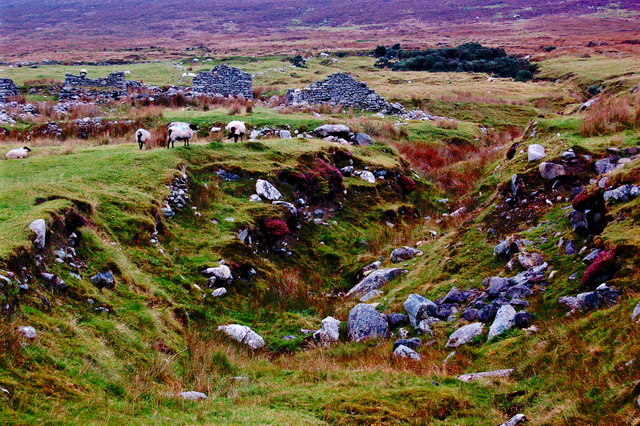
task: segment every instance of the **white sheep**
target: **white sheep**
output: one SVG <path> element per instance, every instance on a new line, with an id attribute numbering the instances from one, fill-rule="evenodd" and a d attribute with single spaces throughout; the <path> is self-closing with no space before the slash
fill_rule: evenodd
<path id="1" fill-rule="evenodd" d="M 26 158 L 28 157 L 28 153 L 32 150 L 25 146 L 23 148 L 19 148 L 13 149 L 7 152 L 6 157 L 8 159 L 21 159 Z"/>
<path id="2" fill-rule="evenodd" d="M 167 148 L 174 147 L 174 142 L 177 140 L 181 140 L 184 142 L 184 146 L 189 146 L 189 139 L 194 136 L 198 128 L 196 125 L 182 122 L 173 122 L 169 124 L 168 131 Z"/>
<path id="3" fill-rule="evenodd" d="M 242 138 L 246 135 L 246 128 L 245 123 L 240 121 L 235 120 L 228 123 L 225 129 L 229 132 L 229 137 L 234 139 L 234 142 L 238 143 L 237 142 L 239 138 L 242 143 Z"/>
<path id="4" fill-rule="evenodd" d="M 144 129 L 141 128 L 136 131 L 135 136 L 136 136 L 136 140 L 139 146 L 139 148 L 141 151 L 143 147 L 146 142 L 148 142 L 151 138 L 151 133 L 148 131 Z"/>
<path id="5" fill-rule="evenodd" d="M 88 73 L 89 72 L 85 69 L 81 69 L 79 73 L 82 76 L 86 76 Z"/>

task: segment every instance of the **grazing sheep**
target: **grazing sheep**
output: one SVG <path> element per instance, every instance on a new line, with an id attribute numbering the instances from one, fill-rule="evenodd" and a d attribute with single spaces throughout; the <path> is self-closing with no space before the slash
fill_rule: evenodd
<path id="1" fill-rule="evenodd" d="M 136 140 L 139 146 L 139 149 L 142 150 L 144 144 L 150 140 L 151 138 L 151 133 L 148 131 L 144 129 L 141 128 L 136 131 Z"/>
<path id="2" fill-rule="evenodd" d="M 8 159 L 21 159 L 26 158 L 28 157 L 28 153 L 32 150 L 25 146 L 26 147 L 13 149 L 7 152 L 6 157 Z"/>
<path id="3" fill-rule="evenodd" d="M 181 140 L 184 142 L 184 146 L 189 146 L 189 139 L 195 135 L 195 132 L 199 129 L 196 125 L 187 123 L 179 122 L 174 122 L 169 124 L 168 131 L 167 148 L 174 147 L 174 142 L 177 140 Z"/>
<path id="4" fill-rule="evenodd" d="M 239 138 L 242 143 L 242 138 L 246 135 L 246 127 L 244 122 L 238 121 L 231 121 L 225 128 L 229 133 L 229 137 L 234 139 L 234 141 L 236 144 Z"/>

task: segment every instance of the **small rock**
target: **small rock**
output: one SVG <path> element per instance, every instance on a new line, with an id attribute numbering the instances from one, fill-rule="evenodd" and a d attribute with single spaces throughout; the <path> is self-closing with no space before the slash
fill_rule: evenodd
<path id="1" fill-rule="evenodd" d="M 460 328 L 451 334 L 446 344 L 446 347 L 457 347 L 464 344 L 471 342 L 476 335 L 481 335 L 484 327 L 482 323 L 477 322 L 470 324 L 466 325 Z"/>
<path id="2" fill-rule="evenodd" d="M 496 370 L 485 372 L 476 373 L 468 374 L 464 374 L 457 377 L 457 379 L 466 382 L 483 378 L 505 377 L 509 377 L 513 373 L 514 369 L 504 369 L 500 370 Z"/>
<path id="3" fill-rule="evenodd" d="M 362 171 L 360 175 L 360 177 L 361 179 L 370 183 L 375 183 L 376 181 L 376 179 L 373 173 L 369 171 Z"/>
<path id="4" fill-rule="evenodd" d="M 546 155 L 545 149 L 542 145 L 538 144 L 532 144 L 528 146 L 528 160 L 529 162 L 538 161 L 545 157 Z"/>
<path id="5" fill-rule="evenodd" d="M 223 287 L 219 287 L 221 288 L 215 288 L 217 289 L 213 290 L 212 295 L 214 297 L 221 297 L 227 294 L 227 289 Z"/>
<path id="6" fill-rule="evenodd" d="M 539 170 L 541 177 L 547 180 L 551 180 L 557 178 L 557 177 L 566 175 L 565 169 L 563 165 L 548 162 L 544 162 L 539 165 Z"/>
<path id="7" fill-rule="evenodd" d="M 394 350 L 393 355 L 395 357 L 399 357 L 413 360 L 414 361 L 420 361 L 421 359 L 420 355 L 414 350 L 407 347 L 403 345 L 400 345 Z"/>
<path id="8" fill-rule="evenodd" d="M 500 307 L 497 313 L 493 323 L 490 328 L 488 336 L 488 341 L 492 340 L 499 335 L 511 329 L 515 325 L 515 321 L 516 311 L 509 303 Z"/>
<path id="9" fill-rule="evenodd" d="M 372 290 L 370 291 L 360 298 L 360 302 L 365 303 L 372 299 L 384 294 L 382 291 L 378 290 Z"/>
<path id="10" fill-rule="evenodd" d="M 526 422 L 526 416 L 523 414 L 517 414 L 510 418 L 511 419 L 504 423 L 499 426 L 515 426 L 522 423 Z"/>
<path id="11" fill-rule="evenodd" d="M 467 302 L 467 295 L 461 290 L 455 286 L 451 288 L 451 289 L 443 299 L 443 303 L 460 304 Z"/>
<path id="12" fill-rule="evenodd" d="M 252 330 L 250 327 L 244 325 L 236 324 L 231 324 L 229 325 L 223 325 L 218 327 L 218 329 L 226 334 L 230 337 L 239 342 L 248 346 L 252 349 L 257 349 L 265 346 L 265 342 L 263 338 Z"/>
<path id="13" fill-rule="evenodd" d="M 386 316 L 376 311 L 373 306 L 366 304 L 357 304 L 350 312 L 348 317 L 347 326 L 349 339 L 357 342 L 371 338 L 386 338 L 389 334 L 389 327 Z"/>
<path id="14" fill-rule="evenodd" d="M 380 288 L 396 277 L 407 272 L 406 270 L 399 268 L 382 268 L 374 271 L 368 275 L 356 285 L 348 291 L 345 297 L 360 297 L 372 290 L 378 289 Z"/>
<path id="15" fill-rule="evenodd" d="M 38 219 L 31 222 L 28 227 L 31 230 L 36 234 L 36 238 L 34 239 L 34 243 L 37 249 L 42 249 L 45 247 L 46 237 L 46 223 L 44 219 Z"/>
<path id="16" fill-rule="evenodd" d="M 394 352 L 399 346 L 404 346 L 414 350 L 421 346 L 421 341 L 419 338 L 415 337 L 416 338 L 406 339 L 399 339 L 394 342 L 393 348 Z"/>
<path id="17" fill-rule="evenodd" d="M 352 143 L 355 145 L 364 146 L 368 146 L 372 145 L 372 141 L 371 137 L 367 134 L 363 133 L 356 133 L 354 137 L 352 139 Z"/>
<path id="18" fill-rule="evenodd" d="M 267 181 L 262 179 L 258 179 L 256 183 L 256 193 L 261 197 L 268 200 L 273 201 L 281 199 L 282 197 L 281 193 L 270 183 Z"/>
<path id="19" fill-rule="evenodd" d="M 91 283 L 99 289 L 105 288 L 112 289 L 115 287 L 115 279 L 112 271 L 108 270 L 109 271 L 102 272 L 95 275 L 90 278 Z"/>
<path id="20" fill-rule="evenodd" d="M 394 249 L 391 253 L 390 258 L 393 263 L 399 263 L 413 258 L 419 256 L 423 255 L 423 251 L 407 246 L 404 246 L 399 248 Z"/>
<path id="21" fill-rule="evenodd" d="M 607 173 L 612 170 L 615 169 L 615 165 L 611 160 L 610 158 L 604 158 L 596 161 L 594 166 L 597 174 L 600 175 Z"/>
<path id="22" fill-rule="evenodd" d="M 181 398 L 185 400 L 197 401 L 200 400 L 207 399 L 207 395 L 203 393 L 194 391 L 185 391 L 187 392 L 182 392 L 177 394 L 177 397 Z"/>
<path id="23" fill-rule="evenodd" d="M 340 336 L 340 329 L 341 321 L 340 321 L 330 316 L 322 320 L 322 328 L 313 334 L 313 338 L 318 342 L 325 346 L 338 341 Z"/>
<path id="24" fill-rule="evenodd" d="M 631 319 L 634 321 L 640 317 L 640 302 L 638 302 L 638 303 L 635 307 L 632 313 Z"/>
<path id="25" fill-rule="evenodd" d="M 433 302 L 417 294 L 411 294 L 403 304 L 404 307 L 409 317 L 410 322 L 415 328 L 423 320 L 429 317 L 433 317 L 437 315 L 438 306 Z"/>
<path id="26" fill-rule="evenodd" d="M 37 337 L 37 333 L 35 328 L 31 326 L 20 326 L 16 329 L 26 338 L 29 339 L 34 339 Z"/>

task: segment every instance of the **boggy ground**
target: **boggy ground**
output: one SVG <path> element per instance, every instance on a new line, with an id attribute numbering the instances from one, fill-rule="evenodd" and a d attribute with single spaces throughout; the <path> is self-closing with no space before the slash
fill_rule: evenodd
<path id="1" fill-rule="evenodd" d="M 636 75 L 602 74 L 600 66 L 582 67 L 583 60 L 561 58 L 541 68 L 546 81 L 518 83 L 465 74 L 388 74 L 363 68 L 372 58 L 348 57 L 338 62 L 387 96 L 457 121 L 395 123 L 396 119 L 333 109 L 321 110 L 321 118 L 308 111 L 273 111 L 265 103 L 239 115 L 252 128 L 266 125 L 305 132 L 324 122 L 344 122 L 375 137 L 372 147 L 342 146 L 314 139 L 267 139 L 233 145 L 204 130 L 189 148 L 137 150 L 131 132 L 69 140 L 38 137 L 31 140 L 33 156 L 23 161 L 2 161 L 3 186 L 0 193 L 0 255 L 4 272 L 13 271 L 29 289 L 3 283 L 0 356 L 1 415 L 11 423 L 59 422 L 64 423 L 381 423 L 498 424 L 522 411 L 533 424 L 630 424 L 638 421 L 638 327 L 629 317 L 638 300 L 638 200 L 607 205 L 608 226 L 598 235 L 576 234 L 568 219 L 574 187 L 593 185 L 595 160 L 638 145 L 637 99 L 631 92 Z M 421 362 L 392 359 L 393 339 L 347 342 L 344 320 L 356 302 L 341 295 L 355 283 L 362 267 L 401 245 L 419 245 L 425 255 L 401 264 L 409 272 L 381 289 L 379 312 L 402 312 L 405 298 L 415 292 L 436 301 L 453 287 L 483 289 L 483 279 L 495 275 L 512 276 L 523 270 L 516 262 L 513 272 L 492 252 L 497 243 L 513 233 L 550 262 L 543 288 L 528 299 L 537 333 L 514 329 L 489 343 L 484 336 L 454 350 L 444 347 L 447 339 L 465 320 L 433 324 L 433 337 L 422 335 Z M 580 279 L 587 269 L 582 259 L 593 247 L 616 252 L 616 269 L 608 284 L 622 291 L 620 303 L 570 317 L 556 299 L 594 289 Z M 158 129 L 174 119 L 195 122 L 203 129 L 229 121 L 231 106 L 140 107 L 105 105 L 96 114 L 116 120 L 138 117 Z M 545 145 L 548 161 L 557 161 L 569 147 L 583 158 L 558 187 L 540 179 L 537 162 L 527 162 L 526 148 L 531 142 Z M 324 210 L 318 222 L 291 217 L 284 207 L 248 200 L 259 177 L 273 182 L 288 201 L 306 197 L 309 211 Z M 343 177 L 344 193 L 322 178 L 312 191 L 291 177 L 311 173 L 318 164 L 329 174 L 350 159 L 357 168 L 388 172 L 373 185 L 355 177 Z M 227 339 L 215 327 L 232 322 L 247 324 L 266 339 L 266 348 L 253 352 Z M 170 219 L 162 215 L 167 186 L 184 170 L 189 178 L 189 204 Z M 212 298 L 201 270 L 225 259 L 236 277 L 224 298 Z M 318 347 L 300 329 L 317 329 L 327 314 L 343 320 L 342 340 L 329 347 Z M 621 102 L 575 113 L 593 84 L 605 85 L 605 94 Z M 35 250 L 26 226 L 36 218 L 46 218 L 51 230 L 45 250 Z M 514 367 L 511 378 L 461 383 L 457 374 Z M 17 147 L 39 121 L 32 118 L 16 123 L 2 146 Z M 610 184 L 638 183 L 638 160 L 610 173 Z M 522 177 L 528 202 L 517 206 L 507 199 L 513 173 Z M 300 83 L 299 77 L 276 72 L 263 81 L 277 92 Z M 116 287 L 97 289 L 87 278 L 103 270 L 114 271 Z M 311 81 L 331 71 L 314 59 L 307 70 L 294 71 Z M 188 390 L 205 392 L 209 399 L 192 403 L 174 398 L 175 393 Z M 78 235 L 74 256 L 60 263 L 54 250 L 72 245 L 70 231 Z M 38 338 L 27 341 L 16 329 L 24 324 L 36 327 Z M 251 247 L 239 242 L 237 232 L 248 228 L 255 242 Z M 407 194 L 398 183 L 401 174 L 412 179 L 417 187 Z M 66 282 L 66 289 L 39 274 L 53 273 Z M 625 68 L 630 58 L 600 59 Z M 239 179 L 227 182 L 216 173 L 222 168 Z M 504 156 L 513 143 L 520 143 L 511 161 Z M 571 239 L 579 253 L 566 254 L 565 243 Z M 249 66 L 271 68 L 273 57 Z M 467 213 L 450 216 L 461 206 Z M 391 86 L 389 77 L 403 80 Z M 278 220 L 279 228 L 265 226 Z"/>

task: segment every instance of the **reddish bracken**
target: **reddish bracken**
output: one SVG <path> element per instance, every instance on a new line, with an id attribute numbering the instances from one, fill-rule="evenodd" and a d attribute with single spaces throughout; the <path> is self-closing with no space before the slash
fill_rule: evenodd
<path id="1" fill-rule="evenodd" d="M 616 266 L 614 255 L 614 253 L 610 251 L 604 251 L 599 253 L 595 260 L 588 268 L 585 272 L 582 278 L 582 282 L 584 286 L 594 285 L 598 285 L 612 278 L 615 272 Z"/>
<path id="2" fill-rule="evenodd" d="M 410 178 L 405 175 L 401 174 L 398 178 L 398 184 L 403 194 L 408 194 L 415 190 L 417 186 L 414 180 Z"/>
<path id="3" fill-rule="evenodd" d="M 274 241 L 281 239 L 290 234 L 290 230 L 286 222 L 280 219 L 272 218 L 266 218 L 263 222 L 263 229 L 266 237 L 271 240 Z"/>

